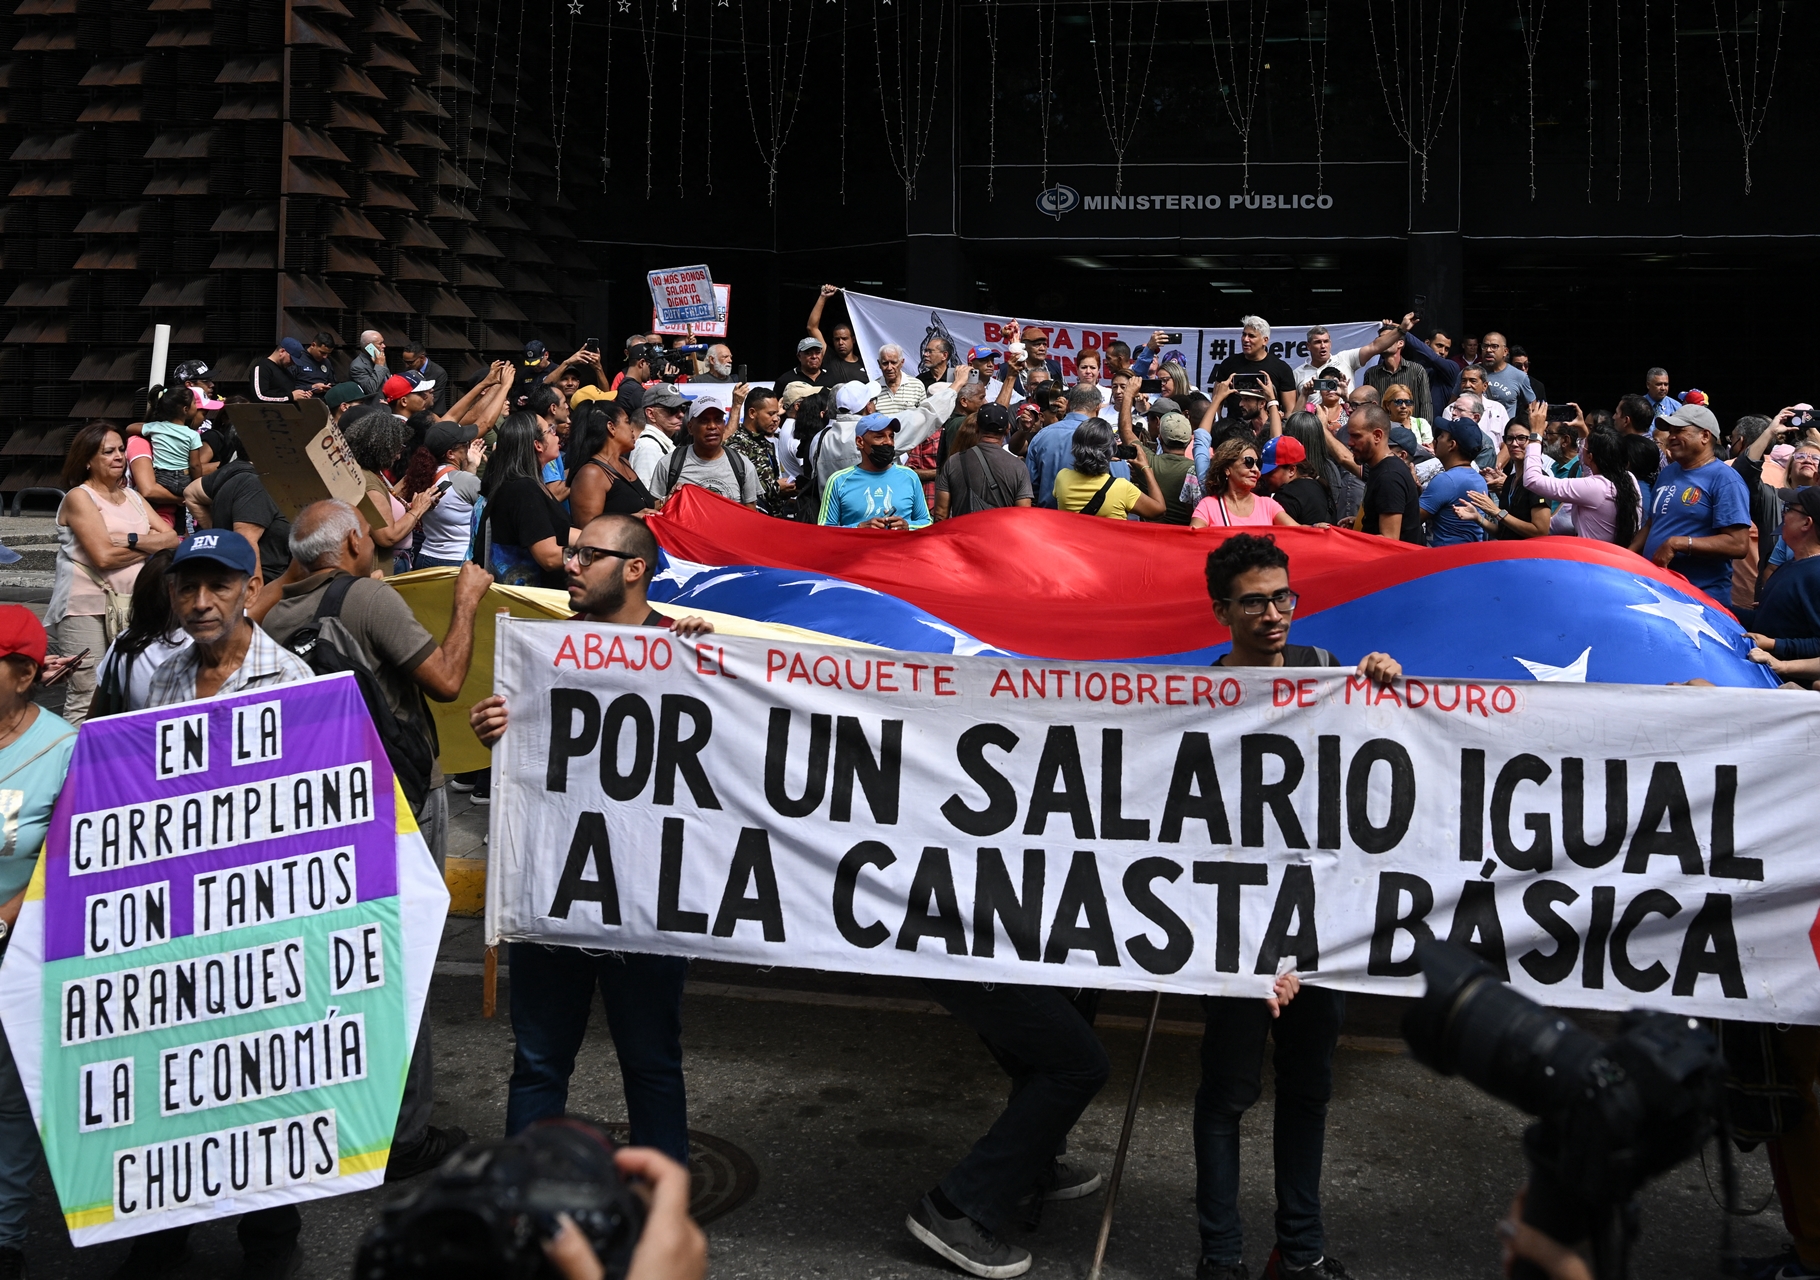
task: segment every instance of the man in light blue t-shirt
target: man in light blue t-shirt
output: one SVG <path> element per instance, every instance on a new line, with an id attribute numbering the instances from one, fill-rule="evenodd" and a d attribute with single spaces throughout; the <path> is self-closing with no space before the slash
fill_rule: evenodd
<path id="1" fill-rule="evenodd" d="M 833 473 L 825 487 L 819 519 L 821 525 L 899 530 L 923 528 L 932 522 L 921 481 L 914 471 L 896 463 L 895 437 L 899 423 L 892 414 L 875 412 L 857 420 L 854 437 L 861 458 L 857 465 Z"/>
<path id="2" fill-rule="evenodd" d="M 1738 472 L 1716 458 L 1721 429 L 1714 414 L 1703 405 L 1686 405 L 1656 424 L 1655 436 L 1670 458 L 1657 477 L 1647 521 L 1632 546 L 1659 566 L 1677 571 L 1723 605 L 1730 606 L 1732 563 L 1749 553 L 1750 490 Z"/>
<path id="3" fill-rule="evenodd" d="M 1466 504 L 1468 492 L 1488 493 L 1487 485 L 1474 464 L 1485 443 L 1477 423 L 1463 417 L 1438 420 L 1434 425 L 1434 452 L 1445 468 L 1423 489 L 1420 505 L 1429 527 L 1429 545 L 1435 547 L 1482 541 L 1485 532 L 1474 515 L 1463 516 L 1455 510 L 1456 504 Z"/>

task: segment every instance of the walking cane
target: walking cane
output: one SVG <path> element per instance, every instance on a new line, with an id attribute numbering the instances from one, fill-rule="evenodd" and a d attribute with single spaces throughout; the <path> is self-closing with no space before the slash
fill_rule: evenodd
<path id="1" fill-rule="evenodd" d="M 491 1019 L 496 1015 L 497 967 L 497 946 L 487 946 L 484 955 L 482 1007 L 483 1018 Z"/>
<path id="2" fill-rule="evenodd" d="M 1100 1280 L 1102 1266 L 1108 1243 L 1116 1200 L 1137 1111 L 1149 1053 L 1160 1010 L 1161 992 L 1156 992 L 1147 1020 L 1141 1050 L 1110 1178 L 1096 1247 L 1087 1280 Z"/>

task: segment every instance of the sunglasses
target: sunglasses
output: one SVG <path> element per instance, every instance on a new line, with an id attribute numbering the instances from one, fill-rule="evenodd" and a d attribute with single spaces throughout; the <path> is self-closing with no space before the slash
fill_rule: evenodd
<path id="1" fill-rule="evenodd" d="M 1257 469 L 1260 465 L 1259 459 L 1255 457 L 1248 456 L 1237 459 L 1237 465 L 1241 466 L 1247 469 Z"/>
<path id="2" fill-rule="evenodd" d="M 1397 398 L 1390 401 L 1391 406 L 1412 406 L 1415 402 L 1411 399 L 1405 398 Z"/>

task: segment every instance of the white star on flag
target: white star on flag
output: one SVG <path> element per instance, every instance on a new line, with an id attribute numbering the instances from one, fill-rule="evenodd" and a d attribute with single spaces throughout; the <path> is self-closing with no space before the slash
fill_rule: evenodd
<path id="1" fill-rule="evenodd" d="M 837 589 L 852 590 L 875 595 L 882 594 L 874 589 L 857 584 L 831 579 L 815 579 L 811 580 L 796 580 L 781 584 L 783 586 L 809 586 L 811 597 L 824 591 Z"/>
<path id="2" fill-rule="evenodd" d="M 686 587 L 693 578 L 703 573 L 719 568 L 719 566 L 712 566 L 672 557 L 668 561 L 668 566 L 653 578 L 653 583 L 660 583 L 666 581 L 674 581 L 680 586 Z"/>
<path id="3" fill-rule="evenodd" d="M 1656 586 L 1641 580 L 1635 580 L 1655 597 L 1654 603 L 1627 605 L 1630 609 L 1666 620 L 1674 624 L 1700 649 L 1702 635 L 1709 636 L 1729 648 L 1732 644 L 1707 621 L 1703 607 L 1696 603 L 1674 599 L 1663 594 Z"/>
<path id="4" fill-rule="evenodd" d="M 957 656 L 975 656 L 988 651 L 997 652 L 993 647 L 952 627 L 924 619 L 916 619 L 922 625 L 927 626 L 952 638 L 953 642 L 951 652 Z"/>
<path id="5" fill-rule="evenodd" d="M 1527 669 L 1535 680 L 1543 682 L 1586 683 L 1590 652 L 1589 646 L 1571 663 L 1565 666 L 1556 666 L 1519 657 L 1513 658 Z"/>

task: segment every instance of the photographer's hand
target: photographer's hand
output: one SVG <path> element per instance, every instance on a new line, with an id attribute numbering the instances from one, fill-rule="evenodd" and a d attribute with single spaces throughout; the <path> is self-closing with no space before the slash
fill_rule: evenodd
<path id="1" fill-rule="evenodd" d="M 622 1176 L 640 1178 L 649 1184 L 651 1197 L 647 1219 L 627 1273 L 627 1280 L 703 1280 L 707 1272 L 707 1238 L 689 1214 L 690 1178 L 688 1170 L 660 1152 L 647 1148 L 622 1148 L 614 1153 L 615 1164 Z"/>
<path id="2" fill-rule="evenodd" d="M 1551 1237 L 1521 1221 L 1526 1194 L 1526 1188 L 1518 1193 L 1511 1206 L 1509 1217 L 1498 1224 L 1497 1233 L 1503 1243 L 1502 1272 L 1508 1277 L 1516 1260 L 1520 1258 L 1541 1267 L 1551 1280 L 1593 1280 L 1593 1274 L 1583 1258 Z"/>
<path id="3" fill-rule="evenodd" d="M 559 1230 L 556 1235 L 543 1244 L 545 1255 L 564 1280 L 604 1280 L 605 1271 L 586 1236 L 566 1213 L 558 1213 Z"/>

